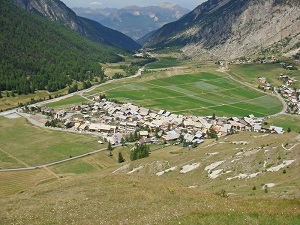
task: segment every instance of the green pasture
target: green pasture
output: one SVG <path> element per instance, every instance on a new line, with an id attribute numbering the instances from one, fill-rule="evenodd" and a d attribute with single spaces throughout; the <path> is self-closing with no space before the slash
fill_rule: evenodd
<path id="1" fill-rule="evenodd" d="M 88 152 L 100 148 L 96 137 L 59 131 L 50 130 L 32 126 L 24 118 L 12 119 L 8 119 L 0 116 L 0 122 L 1 126 L 0 135 L 1 144 L 0 151 L 0 168 L 11 168 L 32 166 L 36 166 L 57 161 Z"/>
<path id="2" fill-rule="evenodd" d="M 146 69 L 161 69 L 165 68 L 174 67 L 182 65 L 182 62 L 177 60 L 177 58 L 171 57 L 161 57 L 159 61 L 152 63 L 146 66 Z"/>
<path id="3" fill-rule="evenodd" d="M 193 74 L 189 74 L 157 78 L 152 80 L 132 80 L 125 82 L 111 83 L 101 87 L 101 93 L 105 93 L 108 99 L 117 99 L 123 102 L 130 101 L 138 105 L 157 110 L 164 109 L 175 113 L 182 114 L 209 115 L 215 113 L 219 116 L 245 116 L 252 114 L 260 117 L 274 114 L 280 111 L 282 106 L 276 97 L 265 94 L 248 88 L 236 82 L 221 74 L 204 72 L 201 72 Z"/>
<path id="4" fill-rule="evenodd" d="M 45 105 L 48 107 L 54 108 L 59 109 L 57 108 L 63 109 L 61 108 L 66 108 L 72 105 L 78 104 L 80 105 L 85 102 L 89 102 L 84 98 L 78 95 L 74 95 L 74 96 L 54 102 Z"/>

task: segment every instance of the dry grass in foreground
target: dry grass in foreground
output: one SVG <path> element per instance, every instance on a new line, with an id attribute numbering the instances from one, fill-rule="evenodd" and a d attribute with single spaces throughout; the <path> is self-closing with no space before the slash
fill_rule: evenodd
<path id="1" fill-rule="evenodd" d="M 198 189 L 191 189 L 170 181 L 156 177 L 146 176 L 116 174 L 105 176 L 96 173 L 88 176 L 81 176 L 58 182 L 43 184 L 20 194 L 0 200 L 1 207 L 0 224 L 230 224 L 234 223 L 241 224 L 300 224 L 300 209 L 298 200 L 284 200 L 235 197 L 226 198 L 215 194 L 210 194 Z"/>

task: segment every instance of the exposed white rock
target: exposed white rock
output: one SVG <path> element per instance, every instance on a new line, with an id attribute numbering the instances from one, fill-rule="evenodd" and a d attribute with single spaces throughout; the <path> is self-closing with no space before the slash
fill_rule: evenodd
<path id="1" fill-rule="evenodd" d="M 181 170 L 180 169 L 180 173 L 186 173 L 196 169 L 200 166 L 200 163 L 195 163 L 191 164 L 183 166 Z"/>
<path id="2" fill-rule="evenodd" d="M 160 172 L 157 172 L 156 175 L 159 176 L 164 175 L 162 174 L 167 173 L 173 171 L 177 169 L 177 166 L 170 168 Z"/>
<path id="3" fill-rule="evenodd" d="M 262 189 L 274 187 L 276 184 L 274 183 L 270 183 L 263 185 Z"/>
<path id="4" fill-rule="evenodd" d="M 209 172 L 209 176 L 208 174 L 209 178 L 214 179 L 223 174 L 220 173 L 224 170 L 222 169 L 218 169 L 220 170 L 215 170 L 210 173 Z"/>
<path id="5" fill-rule="evenodd" d="M 143 166 L 141 166 L 136 168 L 135 168 L 126 174 L 131 174 L 143 168 Z"/>
<path id="6" fill-rule="evenodd" d="M 240 179 L 246 179 L 253 178 L 260 174 L 260 172 L 256 172 L 258 173 L 248 174 L 240 174 L 234 177 L 225 178 L 227 179 L 225 180 Z"/>
<path id="7" fill-rule="evenodd" d="M 207 166 L 206 166 L 204 170 L 208 171 L 209 172 L 214 169 L 220 165 L 225 162 L 224 159 L 223 161 L 219 161 L 211 164 Z"/>
<path id="8" fill-rule="evenodd" d="M 296 160 L 284 160 L 280 165 L 271 167 L 266 170 L 270 172 L 274 172 L 278 171 L 283 168 L 290 165 L 291 164 Z"/>

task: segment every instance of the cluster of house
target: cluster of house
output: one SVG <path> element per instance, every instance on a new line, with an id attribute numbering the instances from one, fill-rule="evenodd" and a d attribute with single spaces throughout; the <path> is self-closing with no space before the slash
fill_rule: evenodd
<path id="1" fill-rule="evenodd" d="M 269 83 L 265 77 L 258 77 L 257 79 L 260 84 L 262 85 L 265 90 L 271 90 L 272 88 L 271 84 Z"/>
<path id="2" fill-rule="evenodd" d="M 283 74 L 279 74 L 279 79 L 283 80 L 284 84 L 284 85 L 279 86 L 278 89 L 282 96 L 286 101 L 289 108 L 288 109 L 289 112 L 294 113 L 300 115 L 300 89 L 298 89 L 290 87 L 295 81 L 296 83 L 296 79 Z"/>
<path id="3" fill-rule="evenodd" d="M 72 106 L 71 110 L 82 114 L 82 118 L 68 118 L 65 123 L 73 122 L 74 126 L 71 129 L 79 131 L 87 131 L 100 133 L 105 138 L 113 144 L 118 144 L 122 142 L 122 138 L 131 134 L 138 132 L 140 138 L 139 143 L 152 143 L 161 140 L 168 143 L 175 142 L 179 139 L 183 140 L 187 143 L 192 143 L 201 144 L 208 136 L 208 132 L 214 131 L 218 137 L 241 131 L 268 132 L 281 134 L 284 133 L 283 128 L 272 126 L 268 128 L 264 128 L 264 118 L 257 118 L 252 115 L 243 118 L 233 117 L 229 118 L 225 117 L 214 118 L 214 116 L 208 116 L 204 117 L 196 116 L 177 115 L 165 110 L 155 111 L 142 107 L 137 106 L 131 103 L 119 104 L 102 99 L 90 105 Z"/>
<path id="4" fill-rule="evenodd" d="M 235 60 L 229 61 L 228 64 L 240 64 L 257 63 L 276 63 L 280 61 L 274 56 L 269 56 L 271 57 L 266 57 L 259 59 L 261 58 L 253 59 L 244 57 L 238 58 Z M 223 63 L 222 61 L 222 63 L 221 66 Z"/>

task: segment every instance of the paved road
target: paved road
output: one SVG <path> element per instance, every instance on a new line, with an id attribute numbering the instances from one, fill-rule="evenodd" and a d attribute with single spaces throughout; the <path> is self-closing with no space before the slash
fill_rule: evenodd
<path id="1" fill-rule="evenodd" d="M 270 117 L 275 117 L 281 115 L 287 114 L 286 112 L 288 108 L 288 106 L 286 102 L 283 97 L 279 94 L 275 86 L 274 88 L 274 92 L 275 92 L 277 97 L 283 106 L 283 110 L 282 108 L 281 112 L 280 112 L 276 114 L 268 116 Z"/>

